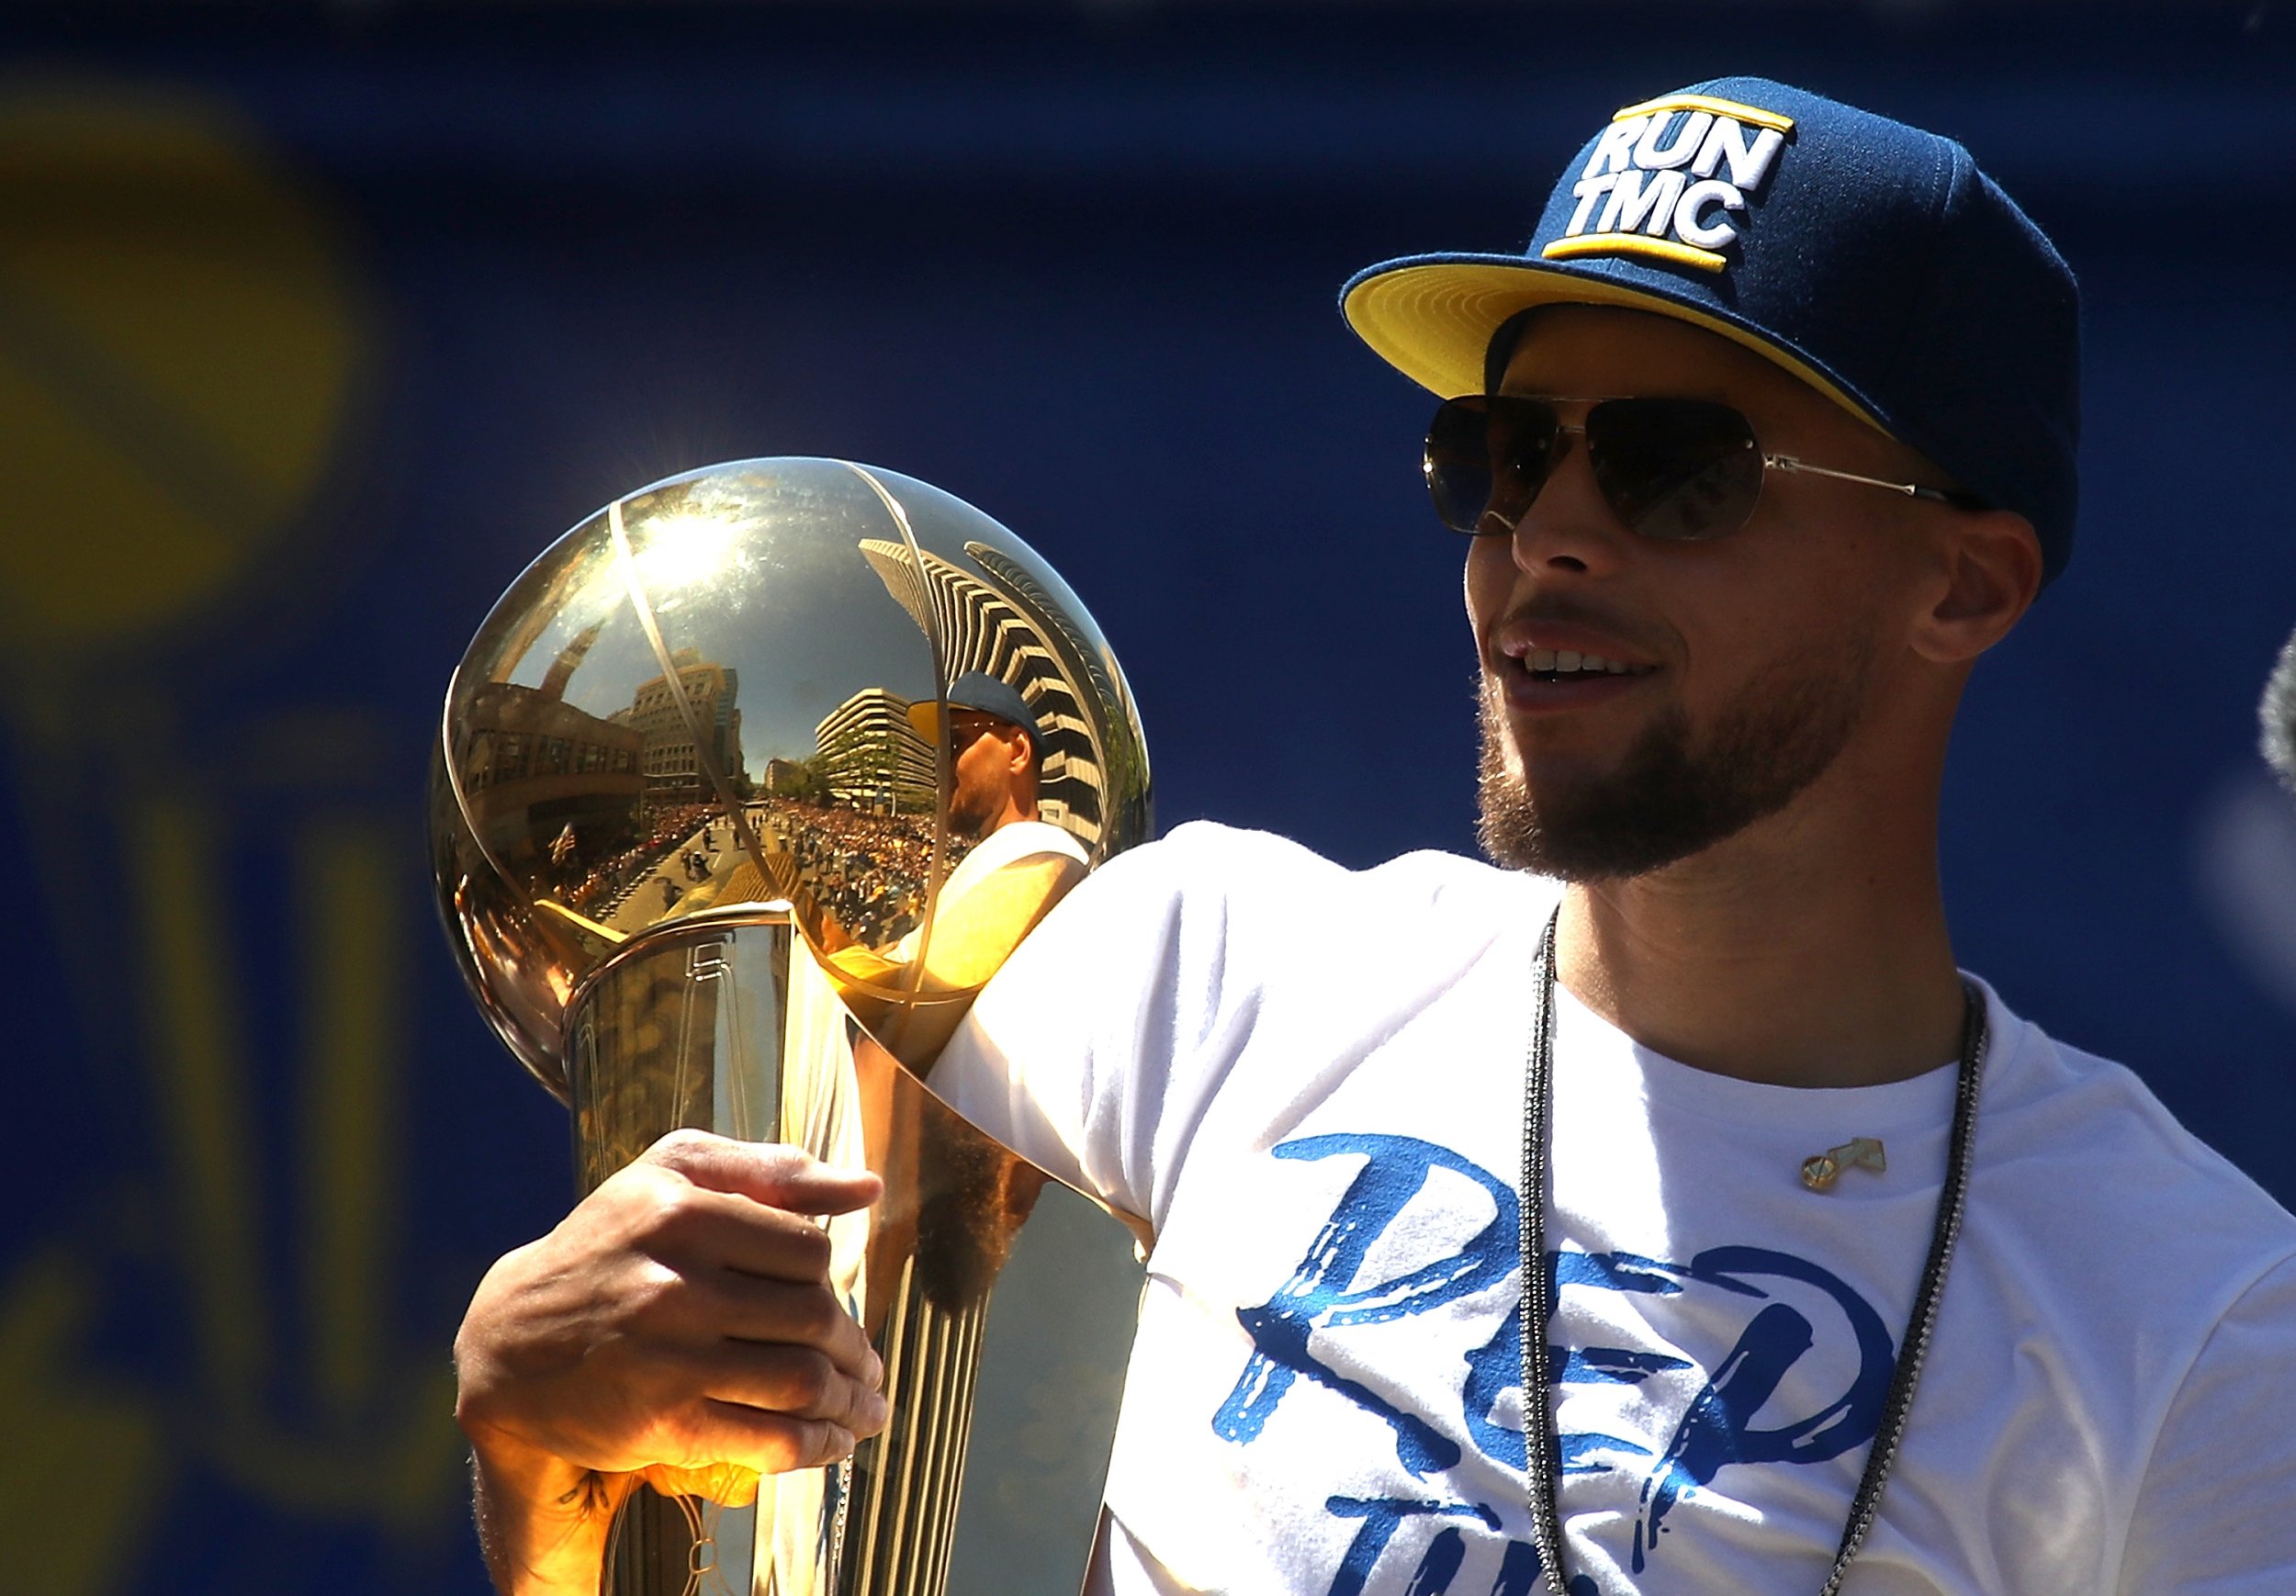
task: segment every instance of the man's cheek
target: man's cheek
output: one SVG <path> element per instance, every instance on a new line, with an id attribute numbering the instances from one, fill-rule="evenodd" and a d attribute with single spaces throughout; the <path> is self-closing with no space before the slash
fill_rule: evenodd
<path id="1" fill-rule="evenodd" d="M 1486 627 L 1500 617 L 1512 593 L 1515 573 L 1512 554 L 1512 539 L 1503 536 L 1492 535 L 1469 538 L 1463 570 L 1463 587 L 1467 613 L 1479 640 Z"/>

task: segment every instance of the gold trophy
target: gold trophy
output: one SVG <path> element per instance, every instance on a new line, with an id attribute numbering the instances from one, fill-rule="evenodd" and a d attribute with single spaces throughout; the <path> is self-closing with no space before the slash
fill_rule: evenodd
<path id="1" fill-rule="evenodd" d="M 636 1491 L 616 1522 L 601 1588 L 618 1596 L 930 1596 L 1076 1590 L 1089 1555 L 1139 1280 L 1123 1229 L 943 1107 L 920 1079 L 979 987 L 1078 877 L 1149 831 L 1149 765 L 1128 686 L 1095 623 L 1059 577 L 1011 532 L 950 494 L 887 471 L 827 459 L 757 459 L 689 472 L 618 500 L 561 537 L 518 579 L 482 625 L 449 686 L 433 779 L 433 855 L 442 909 L 457 962 L 488 1020 L 522 1063 L 572 1110 L 579 1185 L 585 1193 L 674 1128 L 786 1142 L 884 1176 L 887 1194 L 871 1211 L 828 1219 L 834 1284 L 885 1362 L 890 1425 L 843 1464 L 761 1480 L 753 1508 Z M 951 727 L 1001 736 L 1003 801 L 985 805 Z"/>

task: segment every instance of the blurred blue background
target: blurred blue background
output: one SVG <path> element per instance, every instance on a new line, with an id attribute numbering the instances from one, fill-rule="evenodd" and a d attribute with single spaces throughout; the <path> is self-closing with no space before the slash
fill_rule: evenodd
<path id="1" fill-rule="evenodd" d="M 422 789 L 445 680 L 476 624 L 528 557 L 608 498 L 670 472 L 737 455 L 823 453 L 888 465 L 966 496 L 1034 542 L 1088 601 L 1128 667 L 1151 736 L 1163 826 L 1202 815 L 1287 831 L 1348 862 L 1471 841 L 1470 651 L 1457 597 L 1458 544 L 1434 525 L 1414 467 L 1429 401 L 1357 345 L 1332 308 L 1347 273 L 1403 252 L 1519 247 L 1567 154 L 1615 107 L 1720 72 L 1777 75 L 1959 136 L 2061 242 L 2088 295 L 2086 507 L 2070 572 L 1977 678 L 1949 782 L 1945 882 L 1963 958 L 2060 1036 L 2131 1062 L 2189 1125 L 2289 1203 L 2296 1192 L 2296 816 L 2254 756 L 2256 694 L 2296 611 L 2290 479 L 2296 414 L 2296 17 L 2279 5 L 1694 4 L 1599 6 L 1331 4 L 424 6 L 344 0 L 327 7 L 17 5 L 0 26 L 0 868 L 16 885 L 6 928 L 8 1198 L 0 1258 L 0 1592 L 478 1592 L 445 1355 L 462 1302 L 492 1256 L 550 1225 L 571 1189 L 563 1116 L 501 1053 L 455 981 L 428 904 Z"/>

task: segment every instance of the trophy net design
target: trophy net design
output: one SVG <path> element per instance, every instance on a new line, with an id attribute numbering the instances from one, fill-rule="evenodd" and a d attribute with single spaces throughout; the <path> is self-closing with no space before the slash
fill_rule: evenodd
<path id="1" fill-rule="evenodd" d="M 985 1344 L 992 1291 L 1048 1178 L 942 1106 L 922 1081 L 974 994 L 1075 880 L 1149 830 L 1148 760 L 1128 687 L 1096 624 L 1058 576 L 1017 536 L 960 500 L 899 475 L 840 461 L 765 458 L 693 471 L 620 499 L 566 534 L 519 578 L 481 627 L 450 684 L 433 778 L 433 864 L 449 940 L 478 1006 L 520 1062 L 572 1110 L 578 1185 L 585 1193 L 679 1127 L 787 1143 L 885 1177 L 886 1197 L 868 1212 L 828 1219 L 833 1283 L 885 1361 L 891 1424 L 846 1464 L 760 1481 L 754 1509 L 638 1489 L 618 1517 L 601 1589 L 625 1596 L 1075 1590 L 1089 1552 L 1138 1275 L 1109 1261 L 1121 1231 L 1054 1186 L 1023 1254 L 1057 1233 L 1027 1288 L 1017 1266 L 1004 1299 L 1028 1295 L 1030 1353 L 1002 1366 Z M 950 734 L 984 717 L 1027 733 L 1026 751 L 988 776 L 961 763 Z M 990 1490 L 967 1487 L 976 1418 L 999 1463 L 1034 1457 Z M 1049 1452 L 1041 1422 L 1025 1448 L 1009 1438 L 1048 1411 L 1064 1415 Z"/>

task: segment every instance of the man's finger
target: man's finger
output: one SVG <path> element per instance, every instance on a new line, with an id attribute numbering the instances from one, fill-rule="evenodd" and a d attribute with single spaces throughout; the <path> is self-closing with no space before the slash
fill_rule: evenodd
<path id="1" fill-rule="evenodd" d="M 775 1281 L 816 1285 L 824 1279 L 832 1255 L 827 1232 L 806 1217 L 767 1206 L 740 1196 L 687 1184 L 663 1192 L 649 1213 L 647 1247 L 658 1256 L 676 1259 L 686 1266 L 702 1265 Z"/>
<path id="2" fill-rule="evenodd" d="M 873 1387 L 882 1379 L 883 1366 L 858 1323 L 825 1288 L 761 1281 L 729 1273 L 696 1287 L 706 1322 L 725 1339 L 759 1344 L 805 1347 L 823 1354 L 841 1372 Z"/>
<path id="3" fill-rule="evenodd" d="M 709 1449 L 726 1459 L 763 1473 L 775 1474 L 835 1463 L 850 1455 L 857 1442 L 852 1433 L 829 1420 L 796 1418 L 713 1399 L 704 1401 L 701 1423 Z"/>
<path id="4" fill-rule="evenodd" d="M 890 1411 L 885 1397 L 841 1370 L 816 1350 L 785 1345 L 758 1345 L 728 1343 L 712 1360 L 704 1392 L 713 1399 L 795 1419 L 826 1420 L 854 1434 L 872 1434 L 883 1429 Z"/>
<path id="5" fill-rule="evenodd" d="M 823 1215 L 841 1213 L 865 1207 L 882 1195 L 882 1181 L 868 1171 L 837 1170 L 799 1149 L 782 1144 L 741 1141 L 694 1130 L 681 1130 L 659 1139 L 640 1159 L 672 1169 L 698 1186 L 747 1197 L 768 1206 L 800 1214 Z"/>

